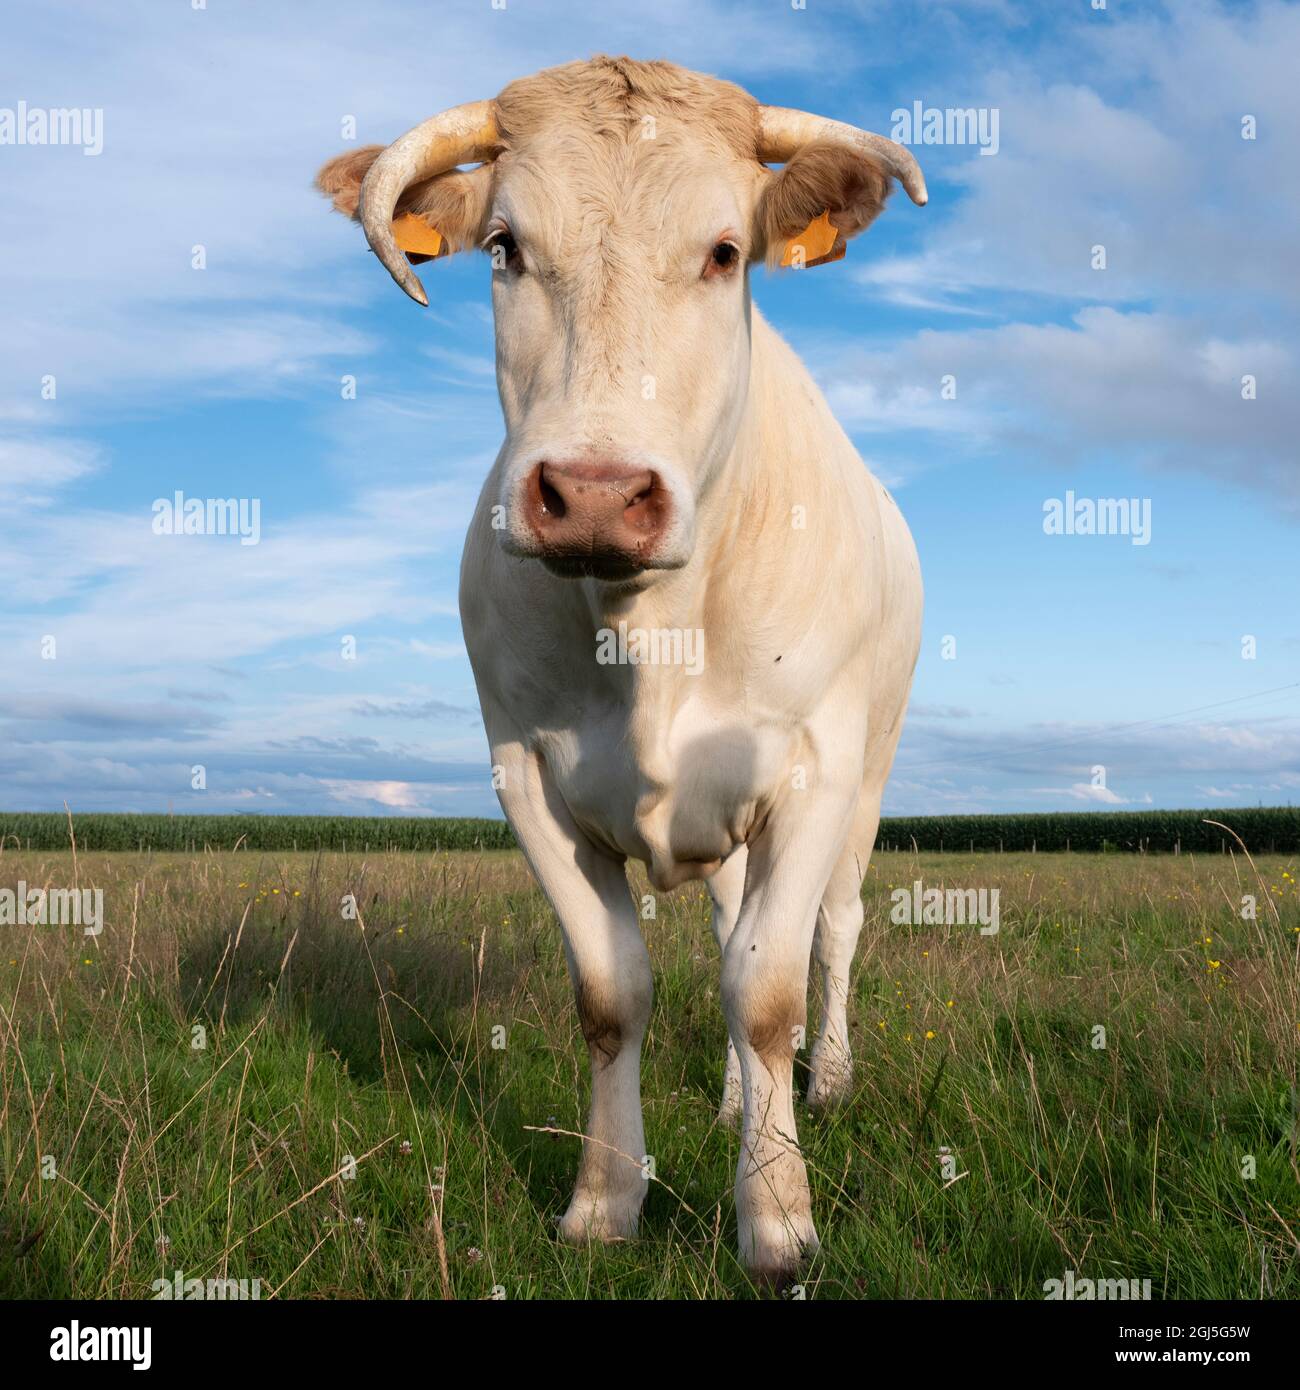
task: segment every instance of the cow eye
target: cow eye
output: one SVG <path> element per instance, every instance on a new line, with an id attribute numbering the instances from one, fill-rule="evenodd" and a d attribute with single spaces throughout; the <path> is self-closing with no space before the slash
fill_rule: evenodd
<path id="1" fill-rule="evenodd" d="M 522 263 L 518 245 L 512 233 L 507 228 L 502 228 L 490 234 L 483 244 L 484 248 L 492 258 L 494 269 L 503 268 L 518 269 Z"/>
<path id="2" fill-rule="evenodd" d="M 705 278 L 712 278 L 727 274 L 740 261 L 740 248 L 733 242 L 724 240 L 717 243 L 713 248 L 705 270 Z"/>

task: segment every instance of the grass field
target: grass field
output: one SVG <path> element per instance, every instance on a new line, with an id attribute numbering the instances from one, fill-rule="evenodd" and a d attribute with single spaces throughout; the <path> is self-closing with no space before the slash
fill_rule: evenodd
<path id="1" fill-rule="evenodd" d="M 647 1144 L 657 1164 L 638 1241 L 609 1248 L 569 1249 L 553 1233 L 577 1168 L 578 1140 L 584 1113 L 588 1071 L 553 917 L 517 854 L 132 855 L 14 852 L 0 855 L 0 883 L 103 888 L 106 928 L 94 939 L 71 927 L 6 926 L 0 968 L 0 1295 L 146 1298 L 162 1277 L 260 1279 L 262 1297 L 732 1298 L 757 1296 L 736 1261 L 731 1192 L 738 1137 L 714 1122 L 725 1043 L 707 898 L 699 884 L 659 898 L 648 933 L 657 993 L 643 1064 Z M 823 1247 L 803 1285 L 808 1298 L 1039 1298 L 1051 1277 L 1150 1279 L 1154 1298 L 1300 1298 L 1300 1192 L 1296 1114 L 1300 908 L 1295 860 L 1140 856 L 880 854 L 871 865 L 851 1016 L 857 1065 L 853 1102 L 829 1116 L 799 1115 Z M 890 924 L 890 890 L 919 878 L 927 884 L 1001 889 L 1001 930 Z M 343 894 L 354 893 L 365 926 L 340 914 Z M 1257 920 L 1240 917 L 1244 893 L 1258 898 Z M 944 1179 L 939 1148 L 951 1151 L 956 1176 Z"/>

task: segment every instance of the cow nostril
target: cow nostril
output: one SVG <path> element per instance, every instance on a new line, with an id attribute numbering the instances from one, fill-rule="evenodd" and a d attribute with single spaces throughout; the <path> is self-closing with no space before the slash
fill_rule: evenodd
<path id="1" fill-rule="evenodd" d="M 538 482 L 539 496 L 543 512 L 557 519 L 564 517 L 567 509 L 562 495 L 546 478 L 545 465 L 539 471 Z"/>
<path id="2" fill-rule="evenodd" d="M 625 502 L 625 507 L 629 510 L 647 501 L 656 484 L 656 479 L 653 473 L 648 472 L 642 475 L 635 477 L 623 491 Z"/>
<path id="3" fill-rule="evenodd" d="M 651 471 L 635 478 L 625 492 L 624 522 L 638 531 L 647 532 L 654 530 L 663 523 L 664 497 L 662 487 L 656 474 Z"/>

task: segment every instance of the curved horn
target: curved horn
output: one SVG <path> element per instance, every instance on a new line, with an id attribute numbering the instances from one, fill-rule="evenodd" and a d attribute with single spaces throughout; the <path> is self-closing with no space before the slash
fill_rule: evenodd
<path id="1" fill-rule="evenodd" d="M 804 145 L 817 140 L 847 145 L 873 157 L 900 181 L 915 204 L 921 206 L 927 202 L 928 195 L 922 171 L 910 151 L 895 142 L 845 123 L 789 108 L 761 106 L 757 157 L 763 162 L 786 162 Z"/>
<path id="2" fill-rule="evenodd" d="M 428 300 L 420 281 L 397 245 L 392 230 L 392 214 L 402 193 L 412 184 L 465 163 L 486 161 L 496 154 L 499 138 L 493 103 L 487 100 L 453 107 L 433 117 L 398 138 L 377 157 L 364 179 L 360 196 L 360 219 L 369 245 L 401 288 L 413 299 L 427 307 Z"/>

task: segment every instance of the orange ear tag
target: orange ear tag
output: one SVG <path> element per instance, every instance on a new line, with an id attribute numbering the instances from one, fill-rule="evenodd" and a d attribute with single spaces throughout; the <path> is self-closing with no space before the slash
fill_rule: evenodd
<path id="1" fill-rule="evenodd" d="M 829 210 L 826 210 L 797 236 L 788 242 L 780 264 L 787 268 L 797 263 L 805 268 L 837 261 L 844 257 L 846 248 L 842 233 L 830 223 Z"/>
<path id="2" fill-rule="evenodd" d="M 413 257 L 418 257 L 422 260 L 434 258 L 447 254 L 445 239 L 421 217 L 408 213 L 393 221 L 392 228 L 395 240 L 399 248 Z"/>

